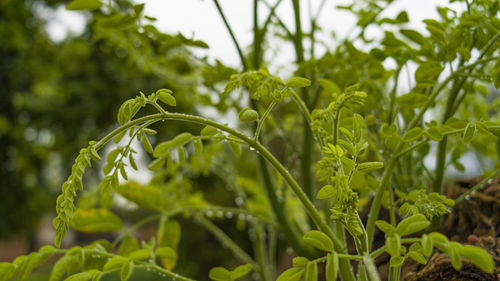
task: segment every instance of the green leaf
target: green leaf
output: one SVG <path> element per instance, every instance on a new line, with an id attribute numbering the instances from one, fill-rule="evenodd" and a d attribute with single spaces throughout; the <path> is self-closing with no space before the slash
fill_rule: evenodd
<path id="1" fill-rule="evenodd" d="M 465 246 L 460 247 L 459 254 L 468 260 L 474 265 L 479 268 L 483 271 L 489 274 L 492 274 L 495 266 L 492 258 L 489 253 L 485 250 L 481 248 L 473 246 L 467 245 L 463 245 Z"/>
<path id="2" fill-rule="evenodd" d="M 170 106 L 176 106 L 176 99 L 170 94 L 166 92 L 162 91 L 163 92 L 157 93 L 159 100 L 166 104 Z"/>
<path id="3" fill-rule="evenodd" d="M 112 258 L 105 263 L 103 268 L 105 271 L 119 268 L 123 266 L 123 264 L 131 262 L 129 261 L 131 260 L 125 257 L 118 256 Z"/>
<path id="4" fill-rule="evenodd" d="M 408 254 L 408 256 L 417 262 L 421 264 L 426 264 L 427 262 L 426 258 L 420 253 L 415 251 L 410 251 Z"/>
<path id="5" fill-rule="evenodd" d="M 15 265 L 5 262 L 1 262 L 0 265 L 0 281 L 6 281 L 10 279 L 15 273 Z"/>
<path id="6" fill-rule="evenodd" d="M 161 143 L 156 146 L 153 152 L 153 156 L 157 158 L 164 157 L 168 156 L 170 154 L 169 149 L 173 148 L 174 146 L 175 145 L 171 142 L 173 141 L 166 141 Z"/>
<path id="7" fill-rule="evenodd" d="M 439 62 L 435 61 L 429 61 L 422 63 L 417 69 L 415 73 L 415 78 L 417 82 L 419 85 L 424 87 L 433 86 L 436 82 L 437 78 L 439 75 L 443 70 L 444 69 Z"/>
<path id="8" fill-rule="evenodd" d="M 281 274 L 280 275 L 276 281 L 297 281 L 301 280 L 304 273 L 304 268 L 291 268 L 285 271 Z"/>
<path id="9" fill-rule="evenodd" d="M 470 123 L 468 123 L 464 131 L 463 135 L 463 139 L 464 143 L 469 144 L 472 139 L 475 135 L 476 131 L 476 126 Z"/>
<path id="10" fill-rule="evenodd" d="M 141 140 L 144 148 L 146 151 L 147 152 L 151 154 L 153 153 L 153 149 L 151 144 L 147 136 L 145 135 L 143 135 Z"/>
<path id="11" fill-rule="evenodd" d="M 433 239 L 432 240 L 433 245 L 440 250 L 444 252 L 445 252 L 448 250 L 449 242 L 446 236 L 440 233 L 436 232 L 433 232 L 428 234 L 429 238 Z"/>
<path id="12" fill-rule="evenodd" d="M 123 103 L 119 109 L 118 114 L 118 122 L 122 125 L 128 122 L 133 118 L 140 108 L 142 106 L 138 103 L 137 103 L 135 99 L 129 99 Z"/>
<path id="13" fill-rule="evenodd" d="M 203 151 L 203 142 L 198 138 L 194 138 L 192 144 L 193 142 L 193 144 L 195 151 L 196 154 L 201 154 Z"/>
<path id="14" fill-rule="evenodd" d="M 378 228 L 387 235 L 391 236 L 396 232 L 395 227 L 385 221 L 381 220 L 377 220 L 375 223 Z"/>
<path id="15" fill-rule="evenodd" d="M 418 32 L 414 30 L 406 29 L 401 29 L 400 32 L 402 34 L 409 39 L 416 43 L 420 45 L 424 45 L 425 43 L 425 37 Z"/>
<path id="16" fill-rule="evenodd" d="M 424 130 L 423 129 L 419 127 L 415 127 L 406 132 L 403 137 L 403 142 L 411 142 L 417 140 L 424 134 Z"/>
<path id="17" fill-rule="evenodd" d="M 77 264 L 77 259 L 75 256 L 69 255 L 65 255 L 56 262 L 52 269 L 49 279 L 49 281 L 60 281 L 64 275 L 67 269 L 68 269 L 72 267 L 76 264 Z"/>
<path id="18" fill-rule="evenodd" d="M 318 79 L 317 81 L 321 86 L 321 87 L 329 93 L 340 93 L 342 92 L 338 85 L 333 82 L 330 81 L 325 79 Z"/>
<path id="19" fill-rule="evenodd" d="M 80 10 L 90 10 L 99 9 L 103 4 L 98 0 L 73 0 L 73 1 L 67 4 L 66 7 L 67 10 L 79 11 Z"/>
<path id="20" fill-rule="evenodd" d="M 247 265 L 243 265 L 239 266 L 232 271 L 231 272 L 231 280 L 235 280 L 244 276 L 248 274 L 252 269 L 253 268 L 251 264 L 245 264 Z"/>
<path id="21" fill-rule="evenodd" d="M 398 267 L 402 266 L 402 265 L 404 261 L 404 257 L 400 256 L 392 256 L 390 260 L 390 266 L 393 267 Z"/>
<path id="22" fill-rule="evenodd" d="M 158 246 L 165 247 L 169 247 L 175 250 L 178 246 L 180 240 L 181 234 L 181 228 L 179 222 L 175 220 L 170 220 L 162 219 L 159 226 L 157 236 Z"/>
<path id="23" fill-rule="evenodd" d="M 328 199 L 335 195 L 335 188 L 331 185 L 326 185 L 322 187 L 317 194 L 316 199 Z"/>
<path id="24" fill-rule="evenodd" d="M 156 171 L 160 169 L 164 166 L 165 162 L 165 159 L 163 158 L 159 158 L 153 161 L 148 165 L 148 169 L 152 171 Z"/>
<path id="25" fill-rule="evenodd" d="M 214 127 L 210 126 L 206 126 L 201 130 L 200 135 L 203 136 L 212 136 L 218 133 L 218 129 Z"/>
<path id="26" fill-rule="evenodd" d="M 384 163 L 382 162 L 364 162 L 366 163 L 362 163 L 357 166 L 357 171 L 361 172 L 366 173 L 380 169 L 384 167 Z"/>
<path id="27" fill-rule="evenodd" d="M 241 156 L 242 152 L 240 144 L 231 141 L 229 142 L 228 143 L 232 151 L 235 155 L 235 156 L 239 158 Z"/>
<path id="28" fill-rule="evenodd" d="M 426 228 L 430 223 L 424 215 L 420 214 L 416 214 L 403 220 L 398 224 L 396 228 L 396 232 L 401 236 L 404 236 L 415 233 L 422 230 Z"/>
<path id="29" fill-rule="evenodd" d="M 460 256 L 460 250 L 462 247 L 462 245 L 460 243 L 456 242 L 450 242 L 446 251 L 450 257 L 452 266 L 456 270 L 460 270 L 460 269 L 462 266 L 462 260 Z"/>
<path id="30" fill-rule="evenodd" d="M 333 281 L 337 280 L 338 269 L 339 263 L 338 257 L 336 253 L 328 253 L 327 258 L 325 272 L 326 281 Z"/>
<path id="31" fill-rule="evenodd" d="M 308 264 L 309 260 L 307 258 L 303 257 L 296 257 L 294 258 L 293 259 L 293 263 L 292 261 L 293 267 L 304 267 Z"/>
<path id="32" fill-rule="evenodd" d="M 421 107 L 425 105 L 428 101 L 428 96 L 420 93 L 410 93 L 397 97 L 396 101 L 399 105 L 406 109 L 413 109 Z"/>
<path id="33" fill-rule="evenodd" d="M 435 127 L 431 127 L 424 132 L 427 137 L 431 140 L 436 141 L 440 141 L 443 139 L 443 135 L 442 134 L 439 130 L 439 129 Z"/>
<path id="34" fill-rule="evenodd" d="M 314 230 L 307 232 L 303 237 L 304 241 L 308 244 L 321 250 L 329 252 L 334 250 L 334 246 L 332 241 L 331 240 L 327 235 L 322 232 L 315 230 Z"/>
<path id="35" fill-rule="evenodd" d="M 305 276 L 304 281 L 317 281 L 318 277 L 318 275 L 317 270 L 318 272 L 317 263 L 315 262 L 310 262 L 306 265 L 305 272 Z"/>
<path id="36" fill-rule="evenodd" d="M 127 234 L 122 241 L 120 246 L 118 254 L 122 256 L 127 256 L 132 252 L 138 249 L 139 249 L 139 245 L 135 237 L 129 234 Z"/>
<path id="37" fill-rule="evenodd" d="M 120 275 L 121 281 L 125 281 L 129 280 L 132 274 L 134 269 L 134 265 L 132 261 L 123 264 L 120 271 Z"/>
<path id="38" fill-rule="evenodd" d="M 386 243 L 387 247 L 386 252 L 392 257 L 398 256 L 400 255 L 401 247 L 401 240 L 399 235 L 397 234 L 395 234 L 386 238 Z"/>
<path id="39" fill-rule="evenodd" d="M 91 279 L 92 279 L 92 274 L 91 274 L 87 272 L 82 272 L 70 276 L 63 281 L 87 281 Z"/>
<path id="40" fill-rule="evenodd" d="M 129 161 L 130 165 L 133 169 L 137 171 L 138 169 L 137 165 L 136 164 L 134 157 L 133 159 L 133 155 L 131 152 L 129 155 Z"/>
<path id="41" fill-rule="evenodd" d="M 169 270 L 174 267 L 177 261 L 177 252 L 173 249 L 169 247 L 160 247 L 155 250 L 155 254 L 157 257 L 162 259 L 162 262 L 165 266 Z"/>
<path id="42" fill-rule="evenodd" d="M 305 78 L 301 77 L 293 77 L 287 81 L 285 85 L 288 87 L 292 88 L 293 87 L 306 87 L 311 85 L 311 81 Z"/>
<path id="43" fill-rule="evenodd" d="M 94 233 L 111 232 L 120 230 L 123 226 L 121 219 L 116 215 L 110 211 L 106 209 L 101 209 L 94 208 L 90 209 L 78 209 L 74 212 L 73 217 L 71 221 L 71 226 L 75 229 L 81 232 L 90 233 Z"/>
<path id="44" fill-rule="evenodd" d="M 212 268 L 209 273 L 209 278 L 216 281 L 231 281 L 231 272 L 228 270 L 222 267 L 214 267 L 216 268 Z"/>
<path id="45" fill-rule="evenodd" d="M 433 242 L 431 237 L 430 237 L 426 234 L 425 233 L 422 237 L 422 251 L 425 256 L 429 256 L 432 254 L 433 246 Z"/>
<path id="46" fill-rule="evenodd" d="M 250 108 L 246 108 L 242 110 L 241 110 L 238 115 L 239 120 L 243 122 L 251 122 L 255 121 L 259 119 L 259 115 L 258 115 L 257 111 L 254 110 Z"/>
<path id="47" fill-rule="evenodd" d="M 102 160 L 101 159 L 94 146 L 91 146 L 90 149 L 90 154 L 94 161 L 98 162 Z"/>
<path id="48" fill-rule="evenodd" d="M 151 257 L 151 251 L 148 249 L 140 249 L 130 253 L 128 256 L 129 259 L 134 260 L 142 260 L 147 259 Z"/>

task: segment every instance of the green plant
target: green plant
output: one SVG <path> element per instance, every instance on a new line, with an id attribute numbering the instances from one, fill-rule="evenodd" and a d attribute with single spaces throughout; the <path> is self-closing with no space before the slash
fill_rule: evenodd
<path id="1" fill-rule="evenodd" d="M 354 38 L 342 40 L 335 49 L 326 51 L 320 58 L 315 55 L 316 33 L 320 28 L 315 24 L 325 1 L 311 20 L 311 30 L 307 33 L 302 31 L 300 4 L 298 0 L 292 1 L 295 18 L 295 33 L 291 32 L 275 13 L 280 1 L 271 6 L 265 1 L 254 0 L 254 40 L 250 54 L 244 55 L 218 1 L 213 0 L 241 57 L 242 73 L 236 73 L 219 63 L 207 66 L 201 74 L 207 87 L 216 91 L 221 83 L 227 82 L 217 105 L 221 113 L 236 108 L 239 119 L 238 128 L 198 116 L 172 112 L 177 103 L 175 93 L 168 89 L 161 89 L 148 95 L 142 94 L 124 102 L 118 112 L 119 127 L 97 142 L 92 141 L 79 154 L 57 200 L 56 235 L 55 243 L 58 248 L 70 226 L 82 232 L 110 232 L 122 229 L 121 219 L 110 210 L 115 192 L 155 214 L 138 221 L 112 241 L 100 240 L 88 246 L 59 249 L 48 246 L 12 262 L 0 264 L 1 281 L 17 275 L 19 280 L 25 280 L 32 270 L 56 252 L 64 255 L 54 266 L 50 280 L 60 280 L 67 273 L 69 280 L 98 280 L 105 274 L 119 272 L 122 280 L 128 280 L 135 269 L 143 268 L 174 279 L 191 280 L 172 271 L 177 262 L 181 226 L 173 217 L 183 216 L 193 220 L 217 238 L 243 264 L 231 270 L 221 267 L 212 268 L 208 276 L 213 280 L 234 280 L 254 271 L 261 280 L 274 280 L 278 234 L 282 234 L 298 256 L 293 259 L 293 266 L 279 275 L 278 280 L 318 280 L 318 264 L 325 262 L 326 280 L 380 280 L 373 258 L 385 252 L 391 255 L 389 280 L 399 280 L 402 263 L 408 257 L 424 265 L 435 248 L 448 254 L 455 269 L 461 269 L 463 257 L 487 273 L 494 270 L 493 260 L 484 249 L 457 243 L 434 231 L 423 233 L 433 223 L 436 231 L 441 215 L 448 213 L 455 202 L 442 195 L 442 184 L 447 164 L 464 170 L 459 157 L 471 149 L 486 159 L 499 149 L 500 127 L 498 105 L 498 97 L 490 104 L 483 102 L 484 96 L 493 95 L 488 88 L 492 81 L 496 87 L 500 86 L 500 60 L 498 54 L 500 23 L 497 17 L 499 5 L 498 1 L 465 1 L 466 8 L 462 13 L 438 6 L 441 20 L 425 20 L 427 36 L 405 26 L 409 16 L 403 10 L 395 19 L 378 17 L 392 1 L 366 1 L 338 8 L 349 10 L 357 16 L 360 33 Z M 285 81 L 267 71 L 263 54 L 267 34 L 272 27 L 292 44 L 296 52 L 296 76 Z M 213 173 L 224 181 L 237 206 L 225 207 L 209 200 L 193 180 L 198 176 Z M 150 184 L 119 183 L 119 178 L 128 181 L 127 167 L 138 170 L 133 145 L 137 140 L 153 158 L 147 169 L 156 172 Z M 84 190 L 83 175 L 93 162 L 102 162 L 104 175 L 96 193 L 100 202 L 80 200 L 75 208 L 78 191 Z M 152 146 L 149 136 L 157 134 L 154 126 L 162 127 L 174 121 L 196 123 L 198 127 Z M 252 255 L 212 220 L 236 218 L 238 228 L 248 228 L 253 251 Z M 138 242 L 131 233 L 150 221 L 158 221 L 157 234 L 148 241 Z M 411 73 L 410 65 L 417 65 L 414 84 L 402 95 L 400 86 L 402 70 Z M 67 7 L 71 9 L 97 9 L 103 4 L 99 1 L 73 0 Z M 423 163 L 433 144 L 437 144 L 436 168 L 431 172 Z M 103 161 L 99 153 L 107 143 L 121 141 L 126 136 L 130 137 L 126 145 L 114 146 Z M 385 234 L 385 245 L 377 249 L 372 247 L 376 227 Z M 366 31 L 369 26 L 384 30 L 382 40 L 367 37 Z M 259 22 L 258 5 L 268 6 L 269 12 L 265 22 Z M 347 253 L 346 233 L 354 239 L 356 253 Z M 354 47 L 355 42 L 370 42 L 376 46 L 367 51 Z M 382 205 L 388 210 L 390 221 L 378 220 Z M 360 209 L 370 204 L 367 222 L 360 217 Z M 387 59 L 397 65 L 391 71 L 382 64 Z M 423 121 L 427 111 L 437 120 Z M 249 104 L 243 104 L 243 94 L 250 98 Z M 350 265 L 352 260 L 359 261 L 356 270 Z M 277 158 L 280 146 L 288 149 Z M 240 89 L 240 98 L 231 98 Z M 311 47 L 306 49 L 303 42 L 309 42 Z M 155 113 L 142 109 L 152 107 Z M 254 179 L 258 173 L 261 183 Z M 257 161 L 258 171 L 253 170 Z"/>

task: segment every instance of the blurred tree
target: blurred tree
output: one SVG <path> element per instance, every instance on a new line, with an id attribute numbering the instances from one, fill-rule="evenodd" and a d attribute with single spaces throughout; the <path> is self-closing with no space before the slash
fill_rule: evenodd
<path id="1" fill-rule="evenodd" d="M 157 88 L 167 87 L 176 91 L 177 98 L 182 107 L 177 110 L 188 112 L 193 111 L 196 63 L 186 46 L 207 47 L 203 42 L 190 40 L 180 35 L 174 36 L 161 33 L 151 24 L 155 19 L 142 16 L 143 5 L 133 5 L 128 1 L 115 1 L 107 12 L 98 11 L 89 13 L 85 30 L 81 36 L 70 36 L 60 42 L 52 42 L 47 32 L 47 23 L 40 15 L 40 9 L 56 9 L 63 1 L 39 1 L 33 0 L 19 1 L 8 0 L 0 2 L 0 37 L 4 39 L 0 45 L 0 145 L 0 213 L 0 239 L 16 233 L 32 233 L 41 215 L 55 204 L 54 196 L 70 169 L 75 151 L 84 146 L 89 136 L 97 138 L 115 124 L 115 117 L 120 101 Z M 170 127 L 167 134 L 174 134 L 179 130 Z"/>

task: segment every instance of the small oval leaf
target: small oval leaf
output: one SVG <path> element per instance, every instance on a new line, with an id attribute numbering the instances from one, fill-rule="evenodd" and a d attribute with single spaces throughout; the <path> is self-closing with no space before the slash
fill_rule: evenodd
<path id="1" fill-rule="evenodd" d="M 426 228 L 430 223 L 424 215 L 420 214 L 416 214 L 403 220 L 398 224 L 396 228 L 396 232 L 401 236 L 404 236 L 415 233 L 422 230 Z"/>
<path id="2" fill-rule="evenodd" d="M 117 215 L 106 209 L 91 208 L 93 209 L 77 209 L 74 213 L 71 222 L 72 227 L 77 230 L 81 232 L 90 233 L 94 233 L 111 232 L 120 230 L 123 226 L 121 219 Z"/>
<path id="3" fill-rule="evenodd" d="M 494 262 L 492 258 L 489 253 L 485 250 L 481 248 L 468 245 L 466 245 L 461 247 L 459 251 L 460 255 L 468 260 L 474 265 L 479 268 L 483 271 L 489 274 L 492 274 L 494 269 Z"/>
<path id="4" fill-rule="evenodd" d="M 402 140 L 405 142 L 411 142 L 417 140 L 423 135 L 424 131 L 423 129 L 419 127 L 416 127 L 411 129 L 405 133 Z"/>
<path id="5" fill-rule="evenodd" d="M 301 77 L 292 77 L 286 82 L 286 86 L 291 88 L 292 87 L 306 87 L 311 85 L 311 81 L 305 78 Z"/>
<path id="6" fill-rule="evenodd" d="M 332 241 L 331 240 L 327 235 L 322 232 L 315 230 L 314 230 L 307 232 L 303 237 L 304 241 L 308 244 L 321 250 L 329 252 L 334 250 L 334 246 Z"/>

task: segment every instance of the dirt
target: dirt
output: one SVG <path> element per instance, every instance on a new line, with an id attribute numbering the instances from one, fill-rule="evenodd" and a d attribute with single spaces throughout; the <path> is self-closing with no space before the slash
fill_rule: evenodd
<path id="1" fill-rule="evenodd" d="M 436 280 L 453 281 L 478 280 L 500 280 L 500 177 L 490 181 L 482 190 L 472 193 L 468 199 L 463 201 L 453 208 L 452 212 L 444 217 L 442 227 L 440 232 L 446 235 L 451 240 L 466 244 L 474 245 L 485 249 L 491 254 L 495 263 L 495 270 L 493 274 L 486 274 L 476 267 L 467 261 L 463 259 L 463 267 L 458 271 L 453 268 L 447 254 L 435 252 L 429 261 L 426 265 L 421 265 L 409 260 L 402 266 L 402 279 L 406 281 L 432 281 Z M 445 194 L 450 198 L 456 198 L 481 181 L 480 177 L 468 180 L 460 181 L 453 185 L 445 187 Z M 382 263 L 380 269 L 382 272 L 387 266 Z"/>

